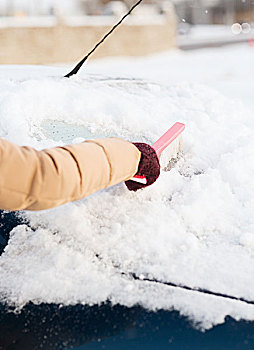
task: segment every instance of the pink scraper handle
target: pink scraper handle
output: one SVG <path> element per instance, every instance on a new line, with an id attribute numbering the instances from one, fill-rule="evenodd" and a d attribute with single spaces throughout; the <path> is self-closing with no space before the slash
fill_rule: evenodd
<path id="1" fill-rule="evenodd" d="M 174 125 L 156 141 L 152 146 L 156 152 L 159 157 L 160 155 L 164 149 L 170 145 L 184 130 L 185 129 L 185 125 L 181 123 L 177 122 Z"/>
<path id="2" fill-rule="evenodd" d="M 158 139 L 152 146 L 156 152 L 158 158 L 163 151 L 166 147 L 167 147 L 183 132 L 185 128 L 185 124 L 177 122 L 174 125 Z M 137 175 L 130 179 L 130 180 L 145 184 L 147 183 L 147 180 L 145 176 L 141 176 Z"/>

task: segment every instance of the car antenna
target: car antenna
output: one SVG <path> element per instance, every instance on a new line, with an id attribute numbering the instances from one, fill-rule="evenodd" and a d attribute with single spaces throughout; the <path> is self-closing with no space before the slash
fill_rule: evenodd
<path id="1" fill-rule="evenodd" d="M 95 52 L 95 51 L 115 29 L 123 22 L 125 18 L 131 14 L 131 12 L 144 0 L 139 0 L 138 2 L 134 4 L 126 14 L 121 18 L 119 22 L 115 24 L 107 34 L 101 39 L 87 55 L 75 66 L 73 70 L 64 76 L 64 77 L 68 78 L 77 73 L 89 57 L 91 55 Z"/>

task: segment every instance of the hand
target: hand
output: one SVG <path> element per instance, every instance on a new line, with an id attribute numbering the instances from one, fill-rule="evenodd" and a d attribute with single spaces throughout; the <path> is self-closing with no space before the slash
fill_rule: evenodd
<path id="1" fill-rule="evenodd" d="M 135 175 L 145 176 L 147 180 L 147 184 L 143 184 L 130 180 L 126 181 L 125 183 L 127 187 L 130 191 L 137 191 L 137 190 L 148 186 L 152 184 L 156 181 L 160 174 L 160 165 L 158 157 L 155 151 L 152 147 L 145 143 L 133 143 L 139 150 L 141 153 L 141 157 L 138 169 L 138 171 Z"/>

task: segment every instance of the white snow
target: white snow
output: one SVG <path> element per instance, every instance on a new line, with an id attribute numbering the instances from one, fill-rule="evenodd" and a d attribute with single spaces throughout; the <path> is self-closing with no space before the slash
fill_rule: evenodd
<path id="1" fill-rule="evenodd" d="M 15 27 L 15 28 L 24 27 L 55 27 L 58 21 L 57 17 L 50 15 L 46 16 L 8 17 L 0 17 L 0 28 Z M 67 25 L 72 27 L 81 26 L 111 26 L 115 25 L 117 18 L 116 16 L 104 16 L 100 15 L 96 16 L 79 16 L 66 16 L 61 19 Z M 139 26 L 148 25 L 165 24 L 166 20 L 166 17 L 161 15 L 143 16 L 136 15 L 127 19 L 124 25 L 132 25 Z"/>
<path id="2" fill-rule="evenodd" d="M 34 16 L 32 17 L 1 17 L 0 22 L 0 28 L 17 27 L 15 28 L 26 27 L 24 28 L 33 27 L 53 27 L 57 25 L 57 18 L 53 16 Z"/>
<path id="3" fill-rule="evenodd" d="M 142 277 L 202 288 L 254 301 L 254 198 L 254 128 L 252 91 L 254 83 L 253 48 L 245 46 L 236 46 L 224 49 L 213 49 L 184 53 L 176 51 L 141 59 L 106 59 L 89 63 L 82 73 L 70 79 L 61 78 L 70 67 L 41 67 L 1 66 L 0 93 L 0 135 L 14 142 L 40 148 L 78 141 L 83 138 L 114 135 L 134 141 L 153 142 L 176 121 L 186 123 L 183 139 L 183 154 L 173 169 L 168 172 L 163 171 L 158 181 L 152 186 L 136 193 L 130 193 L 122 183 L 86 199 L 47 211 L 23 213 L 33 229 L 24 224 L 13 229 L 8 246 L 0 259 L 0 299 L 20 307 L 30 301 L 36 303 L 93 304 L 108 300 L 130 306 L 138 303 L 149 309 L 176 309 L 204 329 L 223 322 L 227 314 L 237 319 L 254 320 L 254 305 L 140 280 L 134 280 L 127 274 L 132 272 Z"/>

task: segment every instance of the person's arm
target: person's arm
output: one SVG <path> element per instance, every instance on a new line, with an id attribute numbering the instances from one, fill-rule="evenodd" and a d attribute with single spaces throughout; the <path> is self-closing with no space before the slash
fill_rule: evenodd
<path id="1" fill-rule="evenodd" d="M 18 146 L 0 138 L 0 209 L 13 210 L 39 210 L 51 208 L 65 203 L 83 198 L 99 190 L 129 179 L 134 176 L 137 172 L 139 165 L 141 154 L 136 146 L 131 143 L 121 139 L 115 138 L 91 140 L 82 143 L 61 147 L 57 147 L 40 151 L 35 150 L 34 148 Z"/>

